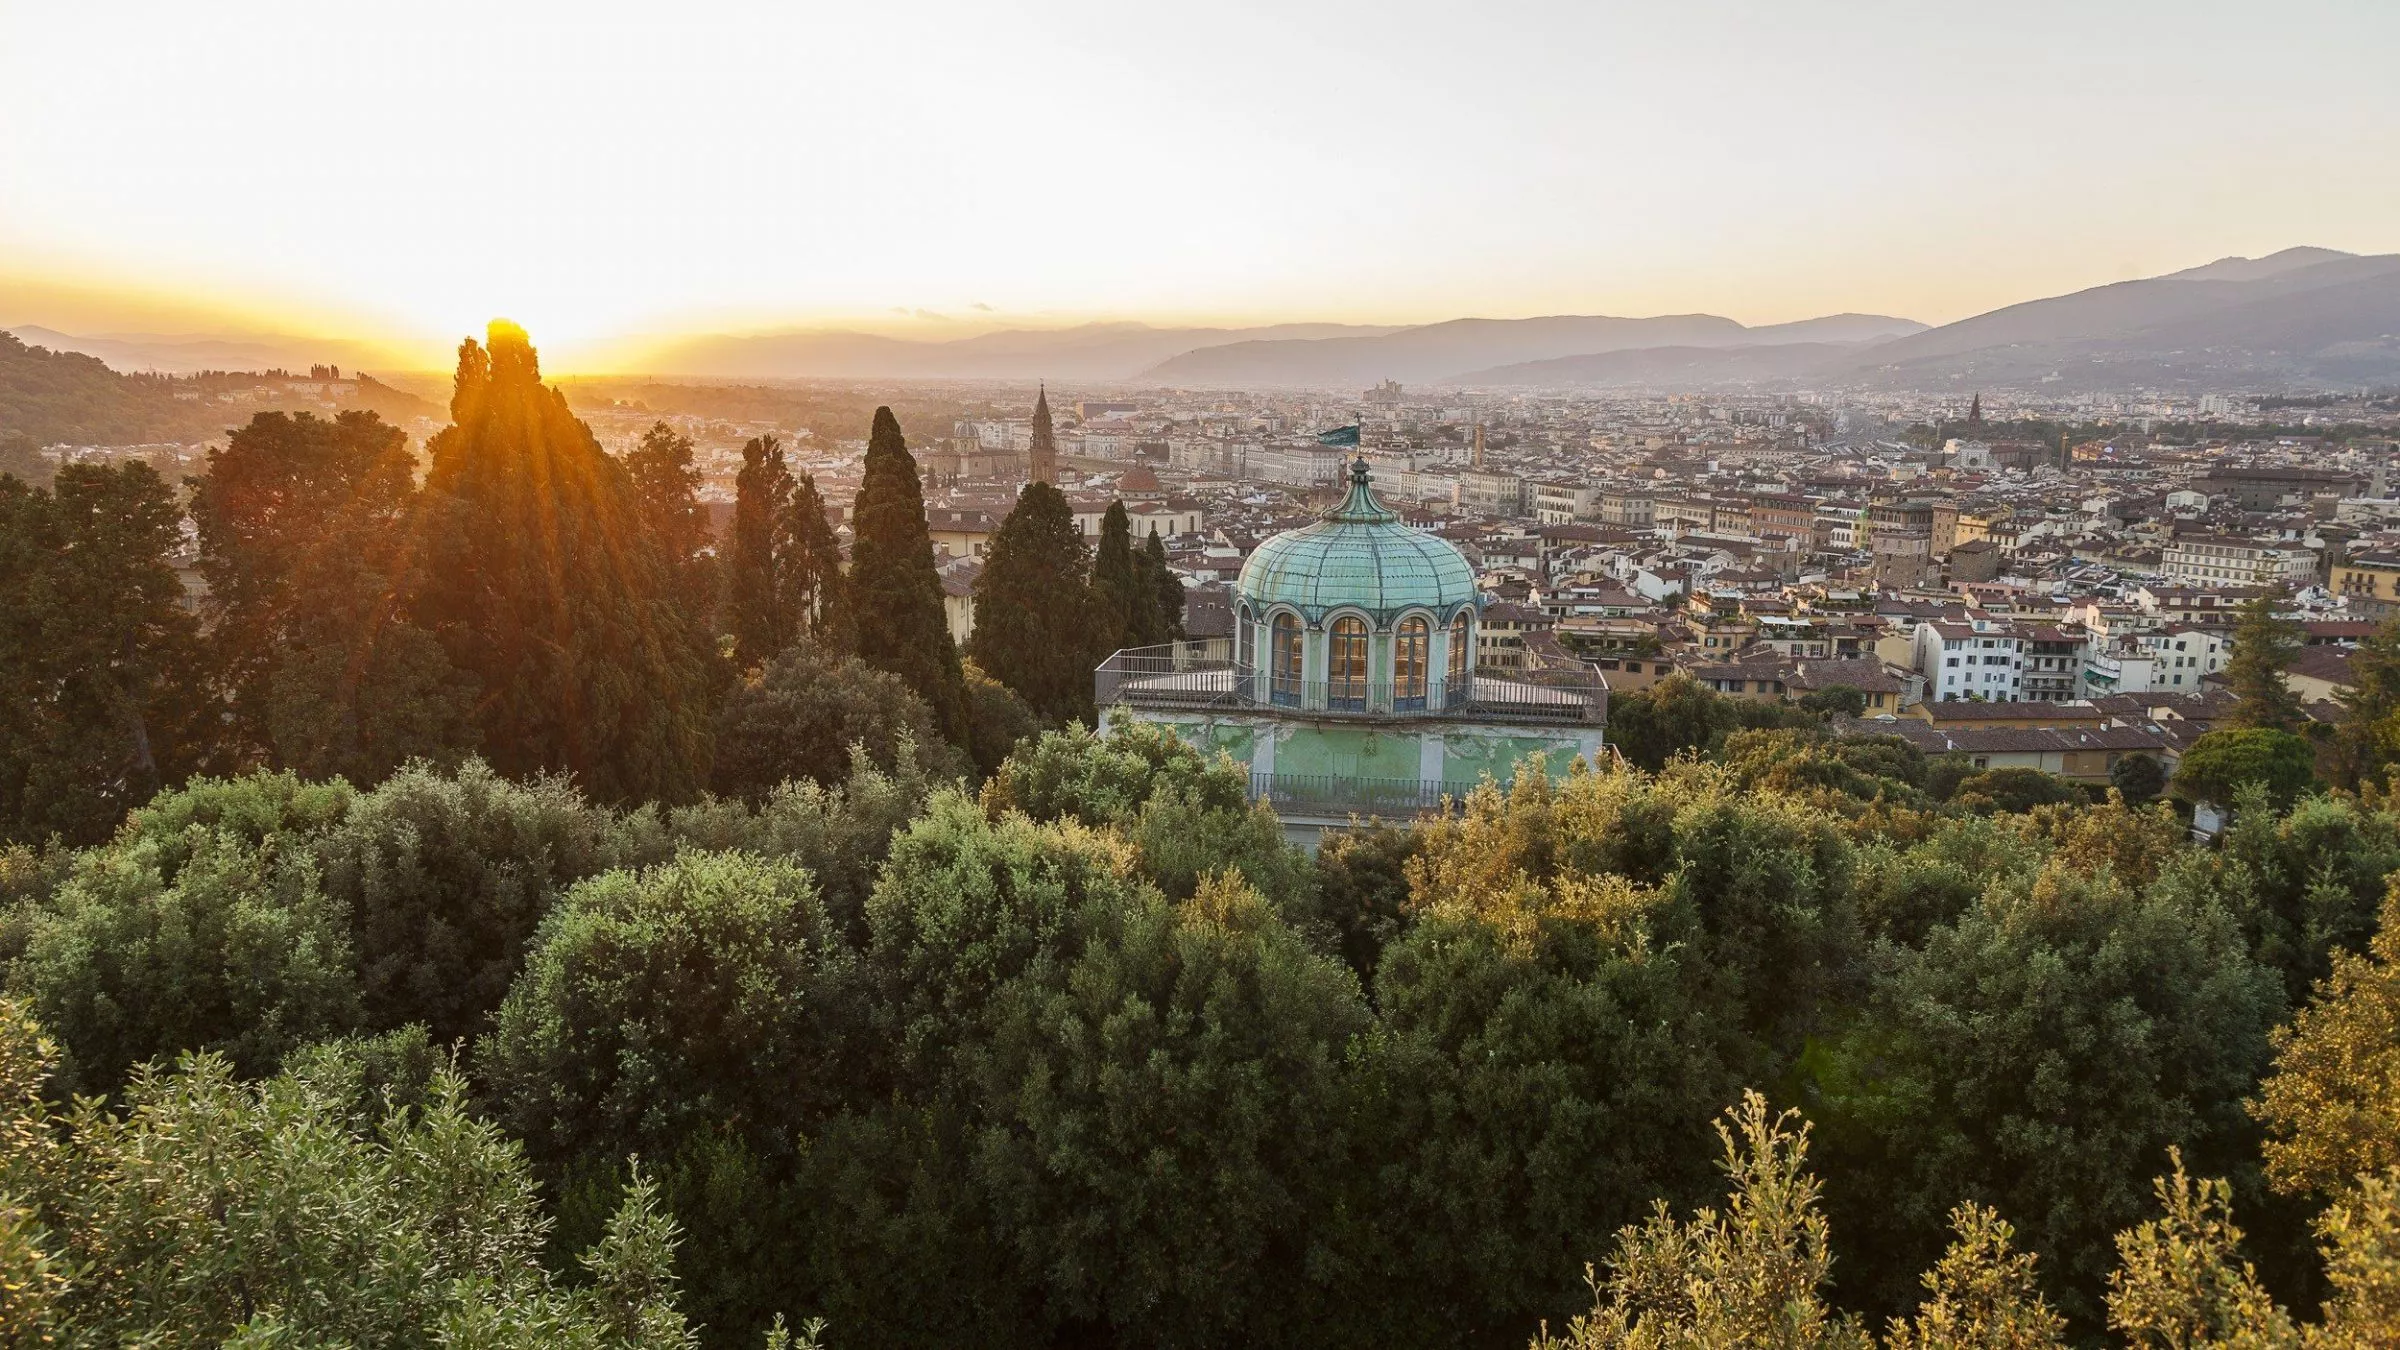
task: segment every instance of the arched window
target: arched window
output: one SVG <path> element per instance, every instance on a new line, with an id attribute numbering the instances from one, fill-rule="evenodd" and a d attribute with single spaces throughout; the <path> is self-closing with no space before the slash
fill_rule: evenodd
<path id="1" fill-rule="evenodd" d="M 1256 657 L 1255 618 L 1246 604 L 1240 607 L 1236 628 L 1237 645 L 1236 664 L 1243 667 L 1253 667 Z"/>
<path id="2" fill-rule="evenodd" d="M 1428 680 L 1429 628 L 1424 618 L 1412 617 L 1403 621 L 1397 629 L 1394 645 L 1394 705 L 1396 710 L 1421 710 L 1425 705 Z"/>
<path id="3" fill-rule="evenodd" d="M 1449 627 L 1447 696 L 1449 703 L 1454 706 L 1465 702 L 1469 691 L 1469 674 L 1471 667 L 1471 643 L 1470 620 L 1466 611 L 1462 610 L 1452 621 Z"/>
<path id="4" fill-rule="evenodd" d="M 1301 694 L 1303 647 L 1300 627 L 1295 616 L 1285 611 L 1272 617 L 1270 640 L 1270 678 L 1272 699 L 1275 703 L 1297 705 Z"/>
<path id="5" fill-rule="evenodd" d="M 1354 616 L 1344 616 L 1331 625 L 1328 649 L 1328 707 L 1364 709 L 1367 695 L 1368 656 L 1368 629 L 1364 621 Z"/>

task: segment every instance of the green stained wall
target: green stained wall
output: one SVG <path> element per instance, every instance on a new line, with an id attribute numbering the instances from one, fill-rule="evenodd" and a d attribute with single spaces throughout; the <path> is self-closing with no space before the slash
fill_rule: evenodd
<path id="1" fill-rule="evenodd" d="M 1452 729 L 1444 731 L 1443 782 L 1471 786 L 1487 774 L 1503 784 L 1513 778 L 1518 762 L 1529 755 L 1545 755 L 1550 772 L 1562 773 L 1579 749 L 1573 737 L 1494 732 L 1477 729 Z"/>
<path id="2" fill-rule="evenodd" d="M 1168 727 L 1182 740 L 1205 754 L 1212 755 L 1221 751 L 1245 767 L 1253 762 L 1261 727 L 1252 724 L 1204 718 L 1185 720 L 1172 717 L 1151 715 L 1141 720 Z"/>
<path id="3" fill-rule="evenodd" d="M 1254 771 L 1271 762 L 1275 776 L 1417 782 L 1430 777 L 1426 741 L 1440 741 L 1439 781 L 1464 788 L 1477 783 L 1486 773 L 1504 784 L 1513 777 L 1520 759 L 1541 753 L 1551 773 L 1561 775 L 1583 747 L 1578 733 L 1564 729 L 1547 732 L 1519 726 L 1486 726 L 1447 720 L 1373 725 L 1258 715 L 1215 716 L 1144 711 L 1141 719 L 1167 726 L 1188 743 L 1207 753 L 1221 751 Z"/>
<path id="4" fill-rule="evenodd" d="M 1419 780 L 1422 750 L 1417 728 L 1398 733 L 1357 726 L 1295 724 L 1280 731 L 1274 761 L 1277 776 L 1316 776 L 1411 781 Z"/>

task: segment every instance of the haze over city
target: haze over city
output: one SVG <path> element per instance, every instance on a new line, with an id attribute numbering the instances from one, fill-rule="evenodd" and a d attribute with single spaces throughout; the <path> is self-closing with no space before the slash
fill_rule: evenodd
<path id="1" fill-rule="evenodd" d="M 829 327 L 929 338 L 1094 321 L 1423 323 L 1467 316 L 1721 314 L 1752 325 L 1858 311 L 1939 324 L 2000 305 L 2303 243 L 2373 254 L 2397 245 L 2400 100 L 2383 59 L 2400 44 L 2400 9 L 2363 0 L 2287 4 L 1504 4 L 1476 10 L 1417 4 L 1225 4 L 1200 10 L 1097 4 L 518 4 L 79 6 L 6 0 L 0 41 L 0 322 L 80 333 L 292 333 L 358 340 L 382 363 L 439 368 L 457 337 L 499 312 L 543 335 L 557 370 L 639 368 L 663 340 L 694 333 Z M 107 49 L 108 87 L 95 90 L 74 55 Z"/>

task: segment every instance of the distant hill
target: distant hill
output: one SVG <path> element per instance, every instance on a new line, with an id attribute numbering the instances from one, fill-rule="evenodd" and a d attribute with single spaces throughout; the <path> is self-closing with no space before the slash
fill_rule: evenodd
<path id="1" fill-rule="evenodd" d="M 38 443 L 139 443 L 181 436 L 193 410 L 174 399 L 170 382 L 162 378 L 124 375 L 89 355 L 30 346 L 11 333 L 0 330 L 0 435 L 21 434 Z"/>
<path id="2" fill-rule="evenodd" d="M 1803 342 L 1738 347 L 1708 348 L 1687 346 L 1640 348 L 1519 363 L 1459 375 L 1445 382 L 1465 386 L 1708 388 L 1756 383 L 1784 383 L 1806 379 L 1840 367 L 1858 351 L 1857 343 Z"/>
<path id="3" fill-rule="evenodd" d="M 0 330 L 0 438 L 23 436 L 41 445 L 61 443 L 115 445 L 203 439 L 245 421 L 256 411 L 280 408 L 329 414 L 333 411 L 311 400 L 280 396 L 261 402 L 225 404 L 214 396 L 225 389 L 252 389 L 259 381 L 250 375 L 187 377 L 119 372 L 92 355 L 28 344 L 13 333 Z M 353 392 L 339 406 L 371 410 L 404 427 L 420 417 L 447 418 L 444 408 L 361 375 Z"/>
<path id="4" fill-rule="evenodd" d="M 184 374 L 205 371 L 261 371 L 275 369 L 305 371 L 317 364 L 337 364 L 348 370 L 378 364 L 373 349 L 364 344 L 344 340 L 272 336 L 124 333 L 97 335 L 67 333 L 36 325 L 21 325 L 8 330 L 28 345 L 94 356 L 118 372 Z"/>
<path id="5" fill-rule="evenodd" d="M 1154 327 L 1137 323 L 1098 323 L 1053 330 L 1009 330 L 937 343 L 842 331 L 802 331 L 741 336 L 711 335 L 677 341 L 659 349 L 640 363 L 646 373 L 714 378 L 761 379 L 812 377 L 1124 381 L 1177 354 L 1214 345 L 1260 339 L 1314 339 L 1389 333 L 1392 328 L 1324 323 L 1278 325 L 1255 328 Z"/>
<path id="6" fill-rule="evenodd" d="M 2003 308 L 1865 349 L 1842 375 L 1890 387 L 1940 387 L 1965 382 L 1996 384 L 2051 383 L 2076 388 L 2211 384 L 2266 388 L 2400 382 L 2400 255 L 2361 256 L 2303 247 L 2256 259 L 2231 258 L 2161 277 L 2124 282 Z"/>
<path id="7" fill-rule="evenodd" d="M 1722 316 L 1695 314 L 1650 317 L 1560 316 L 1511 320 L 1463 319 L 1409 328 L 1378 336 L 1242 342 L 1182 354 L 1144 373 L 1143 380 L 1187 386 L 1251 387 L 1281 385 L 1343 387 L 1393 379 L 1405 382 L 1440 382 L 1496 367 L 1646 348 L 1723 348 L 1820 340 L 1863 341 L 1920 332 L 1926 326 L 1906 319 L 1848 314 L 1752 329 Z"/>

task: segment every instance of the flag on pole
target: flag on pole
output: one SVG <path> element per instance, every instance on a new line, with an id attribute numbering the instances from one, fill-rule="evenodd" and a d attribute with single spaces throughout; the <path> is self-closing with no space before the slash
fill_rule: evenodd
<path id="1" fill-rule="evenodd" d="M 1316 439 L 1320 445 L 1331 447 L 1356 447 L 1360 445 L 1360 427 L 1356 423 L 1319 433 Z"/>

